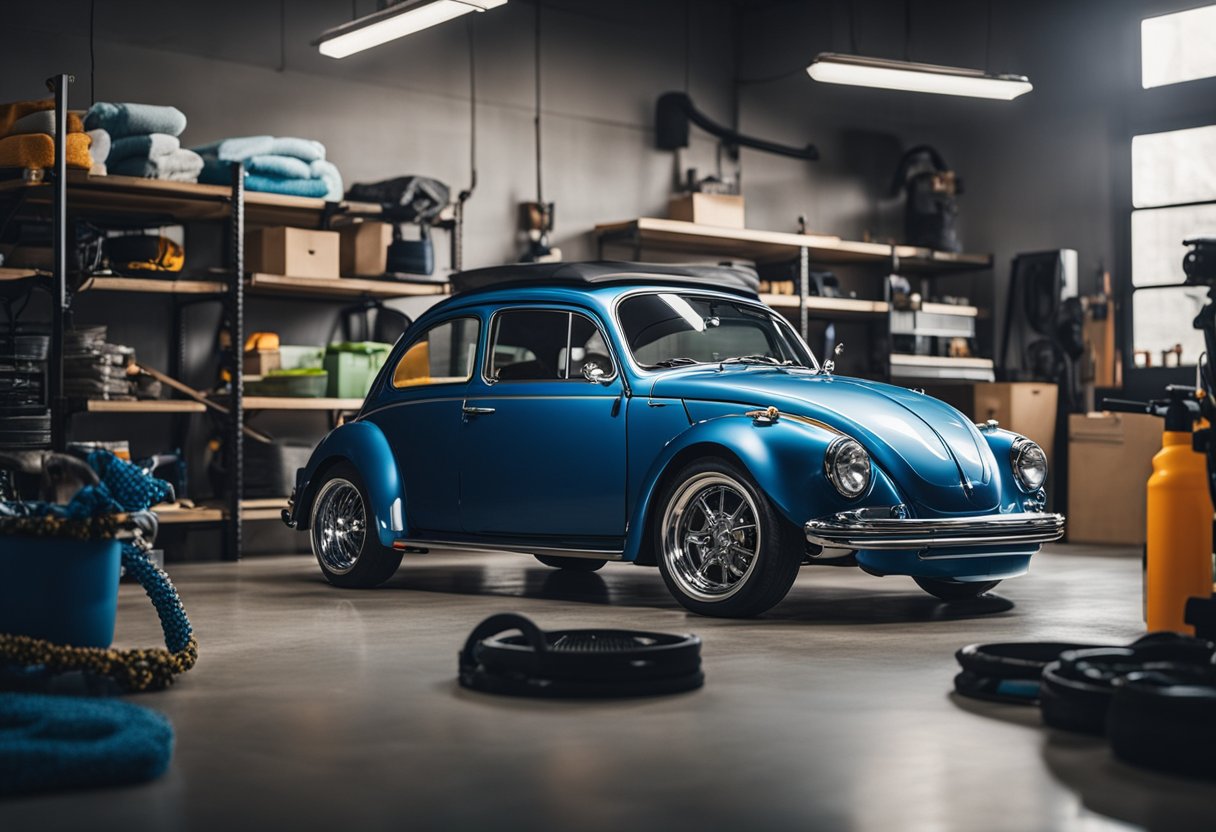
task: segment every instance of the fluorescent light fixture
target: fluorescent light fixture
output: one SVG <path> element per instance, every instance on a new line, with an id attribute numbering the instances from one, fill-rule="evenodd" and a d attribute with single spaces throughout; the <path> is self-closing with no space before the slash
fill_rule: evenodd
<path id="1" fill-rule="evenodd" d="M 821 82 L 918 92 L 1007 100 L 1011 100 L 1034 89 L 1026 77 L 1015 75 L 991 75 L 977 70 L 822 52 L 806 69 L 811 78 Z"/>
<path id="2" fill-rule="evenodd" d="M 378 11 L 326 31 L 314 43 L 322 54 L 335 58 L 342 58 L 445 22 L 470 12 L 482 12 L 504 5 L 508 0 L 403 0 Z"/>

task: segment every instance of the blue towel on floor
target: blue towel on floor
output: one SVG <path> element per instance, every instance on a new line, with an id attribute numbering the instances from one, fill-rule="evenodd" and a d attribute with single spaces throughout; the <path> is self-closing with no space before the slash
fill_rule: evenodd
<path id="1" fill-rule="evenodd" d="M 133 158 L 149 159 L 167 155 L 180 150 L 180 141 L 176 136 L 160 133 L 153 134 L 129 136 L 113 140 L 110 146 L 108 161 L 111 165 L 123 160 Z"/>
<path id="2" fill-rule="evenodd" d="M 114 139 L 135 135 L 161 133 L 179 137 L 186 127 L 186 116 L 175 107 L 134 103 L 119 103 L 97 102 L 90 108 L 85 117 L 86 130 L 99 128 L 107 130 Z"/>
<path id="3" fill-rule="evenodd" d="M 257 155 L 249 158 L 245 163 L 246 170 L 251 174 L 288 179 L 306 179 L 312 177 L 309 163 L 295 157 L 276 155 Z"/>
<path id="4" fill-rule="evenodd" d="M 290 137 L 251 136 L 226 139 L 195 148 L 195 151 L 205 156 L 213 156 L 224 161 L 246 161 L 256 156 L 283 156 L 295 158 L 307 162 L 311 162 L 324 159 L 326 154 L 325 146 L 320 143 L 309 139 Z"/>

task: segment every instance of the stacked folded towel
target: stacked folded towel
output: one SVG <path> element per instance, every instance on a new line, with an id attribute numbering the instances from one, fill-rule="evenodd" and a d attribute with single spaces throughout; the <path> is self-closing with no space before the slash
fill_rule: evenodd
<path id="1" fill-rule="evenodd" d="M 84 125 L 91 130 L 98 129 L 106 131 L 111 139 L 106 165 L 111 174 L 187 182 L 196 182 L 203 167 L 203 159 L 195 152 L 182 148 L 178 137 L 186 126 L 186 117 L 176 107 L 142 104 L 97 102 L 87 113 Z"/>
<path id="2" fill-rule="evenodd" d="M 326 149 L 321 143 L 307 139 L 291 137 L 251 136 L 221 140 L 195 149 L 206 161 L 200 181 L 226 185 L 230 180 L 230 164 L 237 162 L 244 163 L 246 174 L 245 186 L 248 190 L 340 201 L 343 195 L 342 179 L 337 167 L 325 159 Z"/>
<path id="3" fill-rule="evenodd" d="M 0 104 L 0 167 L 13 167 L 39 169 L 52 167 L 54 163 L 54 140 L 55 122 L 54 103 L 51 99 Z M 68 167 L 88 169 L 94 164 L 89 152 L 90 138 L 85 132 L 80 117 L 69 112 L 66 154 Z"/>

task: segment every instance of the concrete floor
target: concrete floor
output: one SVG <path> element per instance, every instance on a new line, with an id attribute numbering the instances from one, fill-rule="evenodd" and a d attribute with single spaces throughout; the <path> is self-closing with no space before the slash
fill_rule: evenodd
<path id="1" fill-rule="evenodd" d="M 1124 642 L 1141 634 L 1139 561 L 1133 552 L 1062 546 L 1038 556 L 1031 575 L 1002 585 L 1000 596 L 949 609 L 901 578 L 875 579 L 852 569 L 806 568 L 786 601 L 758 621 L 723 621 L 689 616 L 669 597 L 656 570 L 613 564 L 594 575 L 558 573 L 519 555 L 431 555 L 410 557 L 385 589 L 343 592 L 325 584 L 311 558 L 297 556 L 169 567 L 201 639 L 199 665 L 170 691 L 133 698 L 170 716 L 177 729 L 177 751 L 169 774 L 148 786 L 0 802 L 0 830 L 477 829 L 680 830 L 684 829 L 1017 830 L 1213 829 L 1216 786 L 1154 775 L 1118 764 L 1100 741 L 1043 730 L 1035 710 L 958 700 L 951 693 L 955 648 L 973 641 L 1048 639 Z M 701 691 L 660 699 L 583 703 L 507 699 L 466 692 L 455 685 L 456 655 L 467 632 L 485 616 L 505 609 L 527 613 L 543 627 L 621 626 L 701 634 L 707 683 Z M 118 642 L 153 643 L 158 635 L 154 614 L 136 587 L 123 587 Z"/>

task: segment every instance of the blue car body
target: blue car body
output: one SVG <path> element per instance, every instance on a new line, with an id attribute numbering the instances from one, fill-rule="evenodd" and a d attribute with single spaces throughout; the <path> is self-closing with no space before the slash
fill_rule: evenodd
<path id="1" fill-rule="evenodd" d="M 598 556 L 608 560 L 655 563 L 652 541 L 656 496 L 666 476 L 691 460 L 718 455 L 741 465 L 784 519 L 806 533 L 808 561 L 847 552 L 867 572 L 969 581 L 1005 579 L 1023 573 L 1043 542 L 1061 536 L 1063 518 L 1043 513 L 1044 494 L 1021 487 L 1009 459 L 1017 435 L 991 425 L 977 426 L 955 408 L 917 391 L 807 368 L 734 363 L 648 368 L 636 363 L 623 337 L 616 306 L 637 293 L 672 291 L 661 275 L 601 285 L 515 285 L 455 295 L 431 308 L 413 323 L 395 346 L 356 417 L 329 433 L 300 472 L 285 520 L 296 528 L 309 528 L 311 506 L 326 469 L 344 460 L 354 465 L 366 485 L 379 544 L 408 552 L 439 546 Z M 574 311 L 593 320 L 603 336 L 616 369 L 608 380 L 493 381 L 483 372 L 493 316 L 506 308 Z M 391 375 L 416 337 L 437 323 L 462 317 L 479 321 L 476 370 L 469 381 L 394 388 Z M 864 495 L 847 500 L 824 475 L 828 445 L 843 435 L 859 441 L 872 457 L 873 475 Z M 768 308 L 735 292 L 684 287 L 698 295 Z"/>

